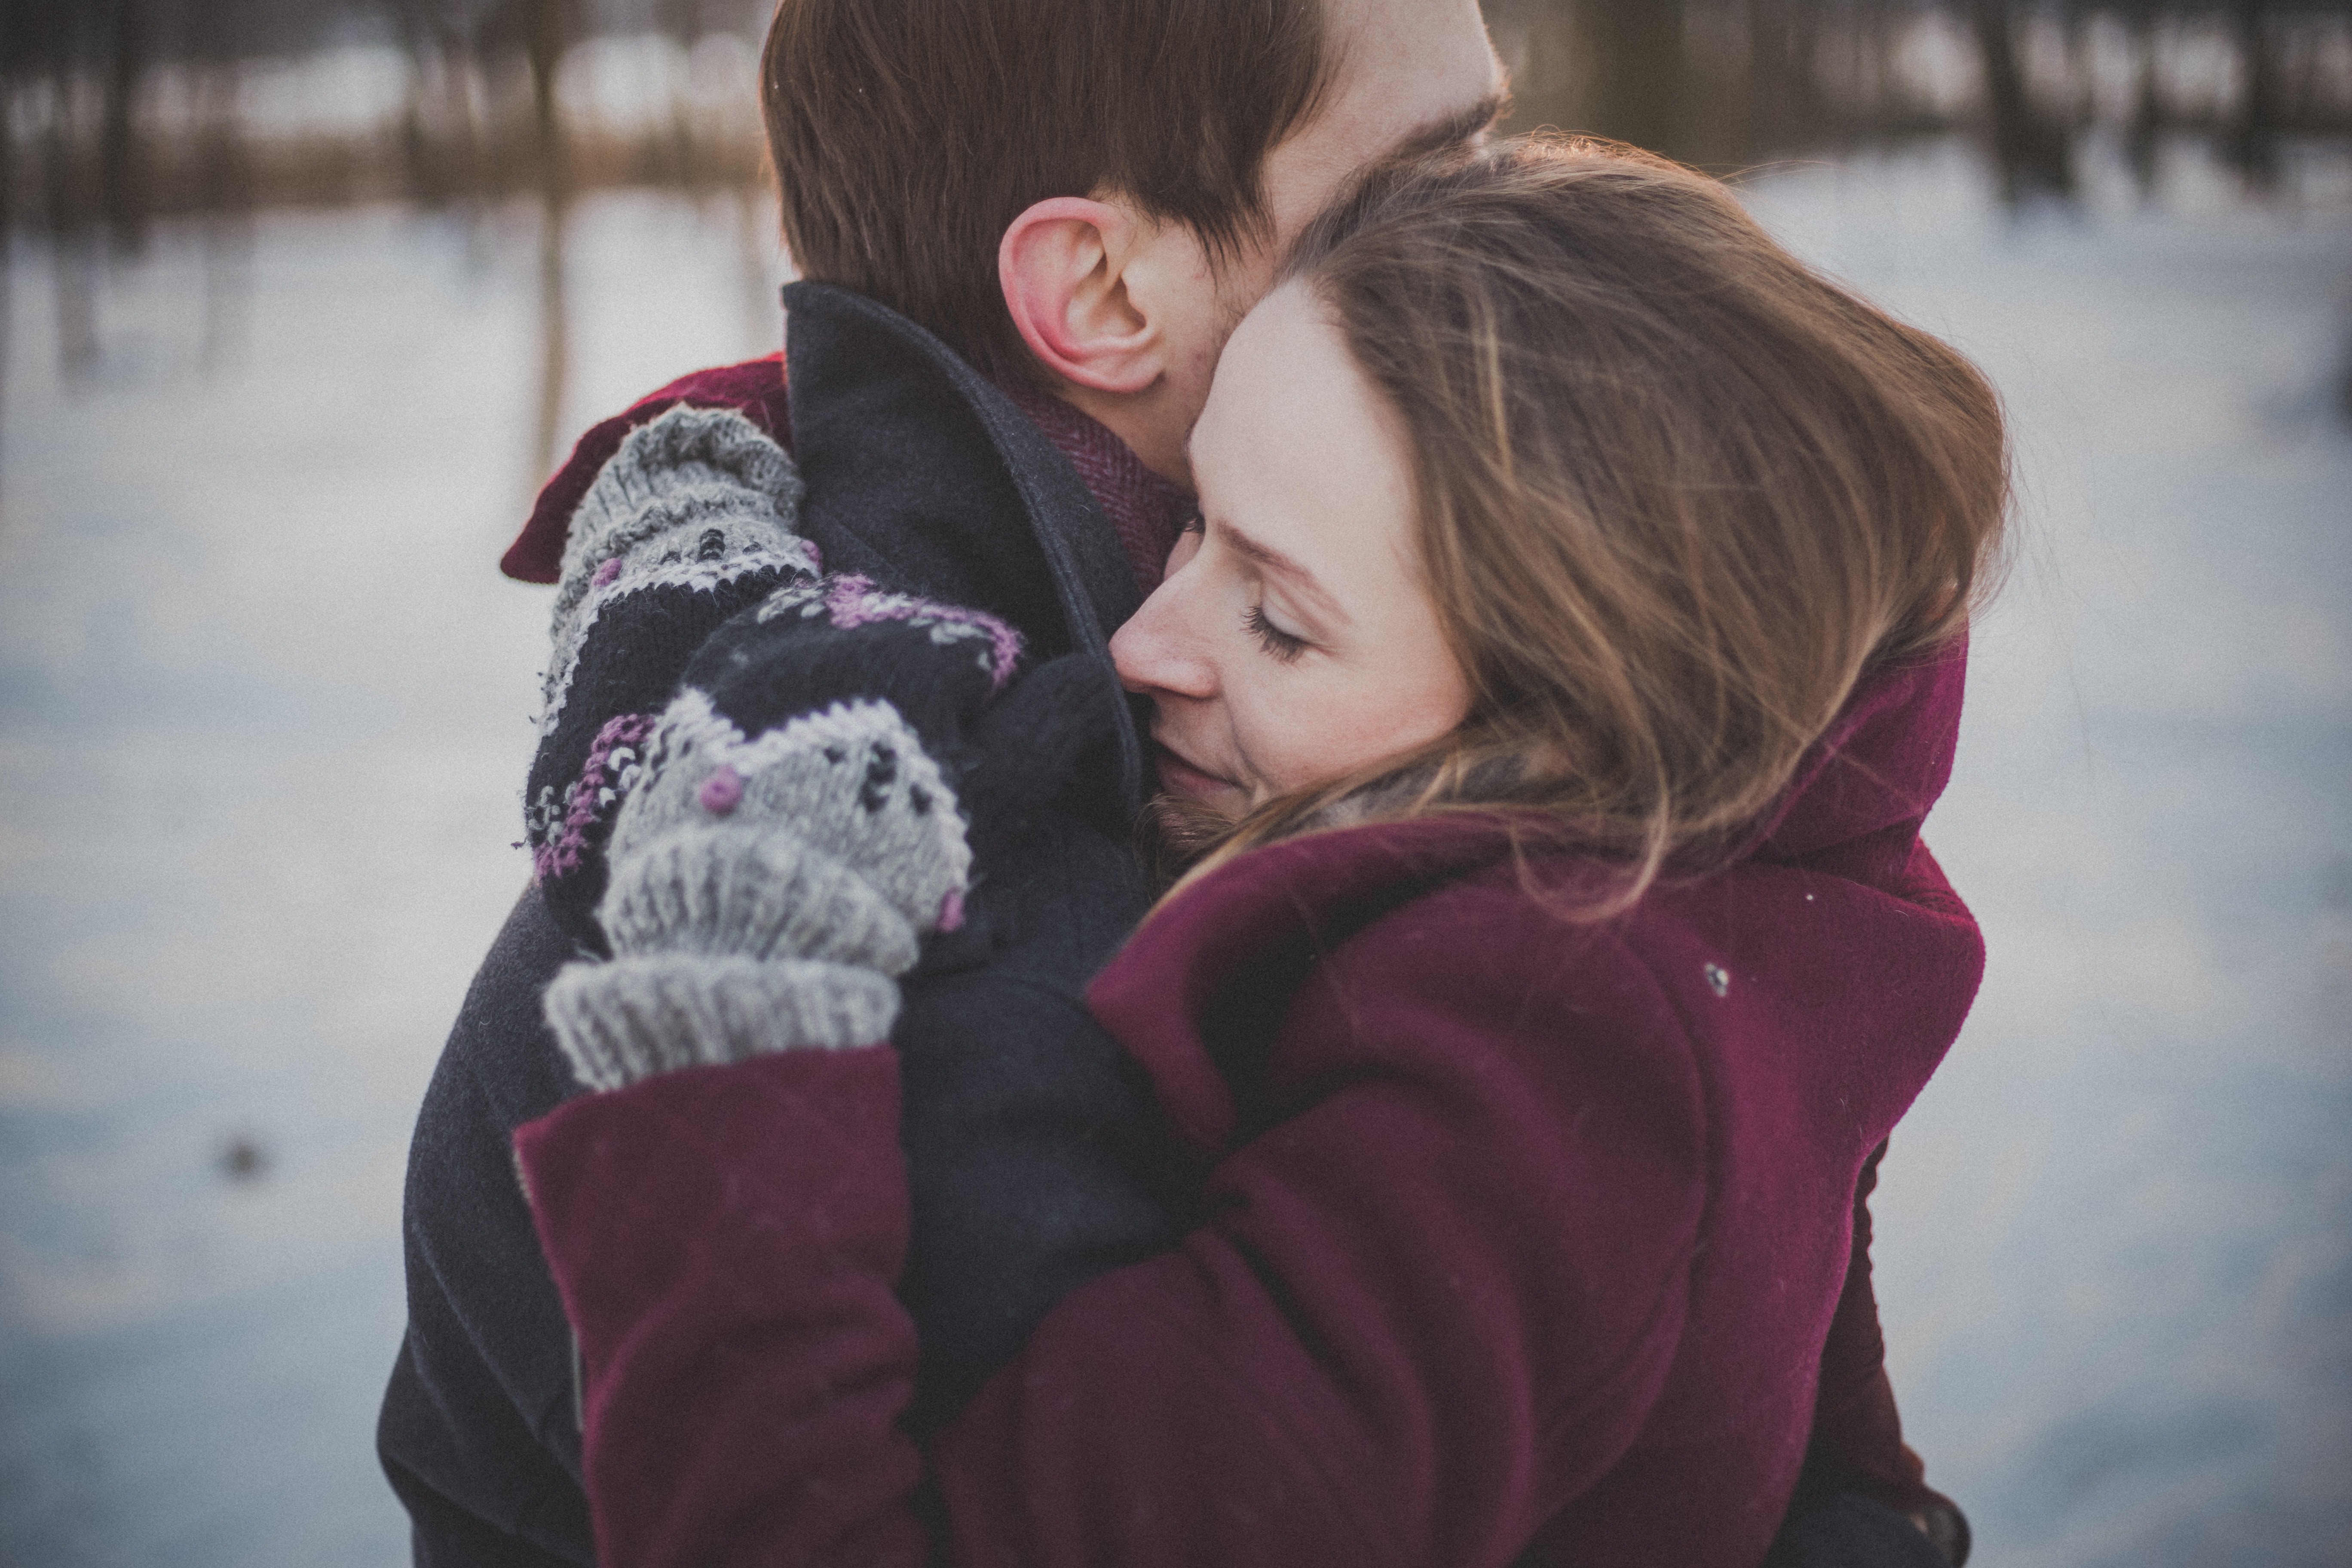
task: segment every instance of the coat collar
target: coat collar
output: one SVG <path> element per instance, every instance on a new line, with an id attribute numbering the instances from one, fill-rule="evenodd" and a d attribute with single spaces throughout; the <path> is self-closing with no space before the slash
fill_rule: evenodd
<path id="1" fill-rule="evenodd" d="M 1767 815 L 1741 857 L 1789 863 L 1895 830 L 1906 848 L 1950 779 L 1965 687 L 1968 639 L 1964 634 L 1920 659 L 1879 670 L 1861 683 L 1826 731 L 1807 752 L 1776 808 Z"/>
<path id="2" fill-rule="evenodd" d="M 1016 626 L 1040 660 L 1075 652 L 1108 664 L 1108 638 L 1141 601 L 1119 537 L 1073 466 L 1016 404 L 918 324 L 860 295 L 829 285 L 796 282 L 784 289 L 793 453 L 807 488 L 801 516 L 803 531 L 822 548 L 828 571 L 867 571 L 896 587 L 988 612 Z M 1130 813 L 1142 798 L 1143 754 L 1139 735 L 1122 703 L 1118 735 L 1118 790 Z"/>

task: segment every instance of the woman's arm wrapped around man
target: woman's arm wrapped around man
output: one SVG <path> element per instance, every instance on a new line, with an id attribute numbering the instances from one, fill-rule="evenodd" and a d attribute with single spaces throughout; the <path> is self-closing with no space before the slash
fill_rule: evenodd
<path id="1" fill-rule="evenodd" d="M 912 1386 L 915 1337 L 890 1289 L 906 1244 L 895 1061 L 888 1048 L 786 1052 L 736 1065 L 677 1072 L 569 1105 L 518 1139 L 543 1239 L 581 1336 L 588 1384 L 586 1464 L 602 1553 L 612 1563 L 920 1563 L 930 1546 L 916 1520 L 927 1469 L 956 1564 L 1507 1563 L 1632 1443 L 1672 1359 L 1704 1188 L 1700 1093 L 1671 1013 L 1628 966 L 1607 1037 L 1575 1043 L 1581 1068 L 1563 1073 L 1556 973 L 1508 941 L 1482 962 L 1397 978 L 1384 990 L 1307 991 L 1260 1079 L 1250 1128 L 1198 1126 L 1206 1219 L 1175 1252 L 1096 1280 L 1050 1314 L 1025 1352 L 921 1453 L 894 1426 Z M 1506 896 L 1463 900 L 1446 918 L 1473 924 L 1517 901 Z M 1652 1194 L 1638 1219 L 1596 1194 Z"/>

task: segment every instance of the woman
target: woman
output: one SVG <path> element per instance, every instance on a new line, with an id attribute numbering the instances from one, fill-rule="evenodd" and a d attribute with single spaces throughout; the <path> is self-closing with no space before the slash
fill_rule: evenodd
<path id="1" fill-rule="evenodd" d="M 931 1518 L 953 1563 L 1759 1563 L 1802 1465 L 1858 1174 L 1957 1034 L 1981 970 L 1977 931 L 1916 837 L 1952 756 L 1966 616 L 2001 526 L 2006 462 L 1992 395 L 1965 361 L 1805 272 L 1710 182 L 1642 156 L 1583 143 L 1523 143 L 1465 162 L 1385 173 L 1308 235 L 1279 287 L 1234 333 L 1192 445 L 1204 520 L 1114 648 L 1124 682 L 1151 700 L 1162 783 L 1214 842 L 1091 991 L 1190 1153 L 1192 1228 L 1179 1249 L 1079 1289 L 923 1452 L 898 1433 L 916 1345 L 891 1289 L 905 1243 L 889 978 L 957 921 L 968 854 L 951 799 L 996 745 L 1084 710 L 1083 670 L 1048 665 L 990 709 L 1003 645 L 932 622 L 933 668 L 855 658 L 858 637 L 909 636 L 921 619 L 831 615 L 825 591 L 789 590 L 698 660 L 618 817 L 604 916 L 615 957 L 567 973 L 549 1015 L 591 1079 L 632 1086 L 571 1103 L 517 1139 L 544 1241 L 581 1338 L 587 1378 L 587 1480 L 607 1561 L 922 1562 Z M 773 695 L 815 668 L 874 671 L 856 701 L 782 715 Z"/>

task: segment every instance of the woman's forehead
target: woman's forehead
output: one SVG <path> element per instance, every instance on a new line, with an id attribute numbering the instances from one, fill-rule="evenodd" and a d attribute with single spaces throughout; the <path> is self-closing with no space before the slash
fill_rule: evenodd
<path id="1" fill-rule="evenodd" d="M 1192 444 L 1207 532 L 1297 611 L 1315 616 L 1326 630 L 1349 623 L 1373 629 L 1402 607 L 1388 602 L 1418 591 L 1412 541 L 1415 500 L 1403 431 L 1360 371 L 1319 302 L 1302 289 L 1288 287 L 1269 297 L 1234 335 Z"/>

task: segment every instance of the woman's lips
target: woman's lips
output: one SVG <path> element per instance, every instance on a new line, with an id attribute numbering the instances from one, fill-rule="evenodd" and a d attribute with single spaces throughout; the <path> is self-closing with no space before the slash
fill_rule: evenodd
<path id="1" fill-rule="evenodd" d="M 1155 742 L 1157 770 L 1164 786 L 1171 793 L 1200 798 L 1207 798 L 1236 792 L 1238 786 L 1230 781 L 1207 773 L 1194 765 L 1163 742 Z"/>

